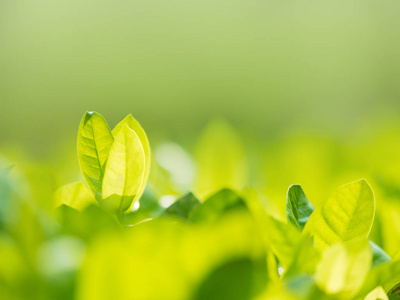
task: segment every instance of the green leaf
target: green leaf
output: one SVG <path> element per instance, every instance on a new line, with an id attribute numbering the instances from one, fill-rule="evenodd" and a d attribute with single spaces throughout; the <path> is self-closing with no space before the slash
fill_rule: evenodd
<path id="1" fill-rule="evenodd" d="M 288 190 L 287 197 L 287 209 L 286 207 L 288 221 L 294 225 L 302 231 L 310 216 L 313 212 L 314 208 L 307 198 L 305 194 L 300 185 L 291 185 Z"/>
<path id="2" fill-rule="evenodd" d="M 116 126 L 112 131 L 113 136 L 116 137 L 123 127 L 126 125 L 136 133 L 139 138 L 142 145 L 145 157 L 145 168 L 143 180 L 142 184 L 136 196 L 137 199 L 140 199 L 144 191 L 149 177 L 151 165 L 151 153 L 150 144 L 147 136 L 144 130 L 136 119 L 130 114 L 119 123 Z"/>
<path id="3" fill-rule="evenodd" d="M 213 195 L 209 198 L 202 204 L 195 207 L 190 215 L 189 220 L 193 222 L 213 222 L 219 219 L 222 215 L 235 210 L 248 209 L 243 199 L 230 189 L 223 189 Z"/>
<path id="4" fill-rule="evenodd" d="M 161 215 L 161 216 L 168 217 L 177 217 L 185 220 L 188 219 L 190 213 L 196 206 L 200 205 L 200 201 L 191 193 L 188 193 L 188 194 L 181 198 L 176 201 L 164 211 Z"/>
<path id="5" fill-rule="evenodd" d="M 372 260 L 371 252 L 367 240 L 358 240 L 345 243 L 339 243 L 327 248 L 323 253 L 322 261 L 318 264 L 315 276 L 316 281 L 318 286 L 328 294 L 332 294 L 341 295 L 340 299 L 345 299 L 354 296 L 361 287 L 370 268 Z"/>
<path id="6" fill-rule="evenodd" d="M 104 175 L 106 162 L 109 154 L 110 148 L 113 142 L 113 137 L 106 121 L 101 115 L 95 112 L 87 112 L 82 119 L 78 133 L 77 150 L 78 148 L 78 157 L 82 173 L 90 189 L 93 193 L 98 201 L 102 198 L 102 182 Z"/>
<path id="7" fill-rule="evenodd" d="M 56 191 L 54 196 L 55 198 L 55 206 L 57 207 L 63 205 L 63 204 L 75 209 L 81 211 L 88 206 L 92 204 L 96 204 L 96 201 L 91 193 L 90 193 L 82 182 L 73 182 L 75 183 L 68 184 L 61 187 Z"/>
<path id="8" fill-rule="evenodd" d="M 380 247 L 373 242 L 371 241 L 369 241 L 370 247 L 373 254 L 373 262 L 372 267 L 374 267 L 380 264 L 388 262 L 391 260 L 390 256 Z"/>
<path id="9" fill-rule="evenodd" d="M 117 211 L 122 212 L 129 208 L 133 202 L 137 200 L 137 195 L 141 188 L 143 181 L 145 169 L 145 156 L 143 148 L 139 138 L 135 132 L 125 124 L 116 137 L 110 151 L 106 166 L 103 182 L 103 190 L 102 188 L 103 197 L 101 204 L 112 211 Z"/>
<path id="10" fill-rule="evenodd" d="M 364 179 L 340 187 L 321 207 L 317 208 L 311 216 L 305 227 L 305 231 L 311 233 L 314 237 L 314 241 L 315 245 L 318 249 L 322 250 L 329 246 L 339 242 L 344 242 L 359 239 L 366 239 L 370 233 L 374 218 L 375 210 L 375 199 L 372 189 Z"/>

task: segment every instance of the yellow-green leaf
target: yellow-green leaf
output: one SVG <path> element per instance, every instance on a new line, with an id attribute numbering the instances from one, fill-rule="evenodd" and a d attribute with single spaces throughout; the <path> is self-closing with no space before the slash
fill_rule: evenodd
<path id="1" fill-rule="evenodd" d="M 367 239 L 363 240 L 360 240 L 336 244 L 326 249 L 323 253 L 321 262 L 318 264 L 315 276 L 316 281 L 318 286 L 327 293 L 341 295 L 341 299 L 350 298 L 356 294 L 361 287 L 370 268 L 372 260 L 372 254 Z"/>
<path id="2" fill-rule="evenodd" d="M 113 137 L 106 121 L 101 115 L 95 112 L 87 112 L 82 119 L 79 129 L 77 145 L 79 162 L 82 173 L 89 187 L 98 201 L 102 198 L 102 181 L 104 176 L 105 166 L 110 149 L 113 142 Z"/>
<path id="3" fill-rule="evenodd" d="M 79 211 L 81 211 L 91 204 L 97 203 L 96 201 L 91 193 L 90 193 L 82 182 L 73 182 L 75 183 L 68 184 L 61 187 L 55 192 L 55 206 L 57 207 L 62 205 L 66 205 Z"/>
<path id="4" fill-rule="evenodd" d="M 143 181 L 145 169 L 145 156 L 142 144 L 137 134 L 125 124 L 116 137 L 110 151 L 106 166 L 103 182 L 103 190 L 102 188 L 103 197 L 102 204 L 113 211 L 118 210 L 123 211 L 129 208 L 132 202 L 136 201 L 139 190 L 140 191 Z"/>
<path id="5" fill-rule="evenodd" d="M 311 233 L 314 237 L 315 245 L 318 249 L 322 250 L 330 245 L 340 242 L 344 242 L 359 239 L 367 238 L 371 230 L 374 218 L 375 210 L 375 199 L 372 189 L 364 179 L 342 186 L 320 207 L 314 211 L 305 227 L 305 231 Z"/>
<path id="6" fill-rule="evenodd" d="M 136 119 L 130 114 L 119 123 L 116 126 L 112 131 L 113 136 L 116 137 L 125 124 L 136 133 L 139 138 L 142 145 L 145 157 L 145 168 L 143 182 L 141 187 L 136 196 L 137 200 L 141 197 L 145 189 L 149 176 L 150 172 L 151 160 L 151 153 L 150 144 L 147 136 L 144 130 Z"/>

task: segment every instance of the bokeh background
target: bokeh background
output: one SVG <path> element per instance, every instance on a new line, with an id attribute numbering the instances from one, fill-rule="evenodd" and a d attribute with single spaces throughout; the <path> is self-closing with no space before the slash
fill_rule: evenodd
<path id="1" fill-rule="evenodd" d="M 148 134 L 154 153 L 162 146 L 158 159 L 166 169 L 183 178 L 199 171 L 181 171 L 191 164 L 185 153 L 192 156 L 206 127 L 217 119 L 224 123 L 235 136 L 233 143 L 240 144 L 248 160 L 247 176 L 239 183 L 253 185 L 270 197 L 284 199 L 287 187 L 293 183 L 301 183 L 314 202 L 324 199 L 339 185 L 363 177 L 377 184 L 391 186 L 394 194 L 400 184 L 400 134 L 399 130 L 400 92 L 400 3 L 396 1 L 228 1 L 224 0 L 182 1 L 63 0 L 59 1 L 37 0 L 1 0 L 0 5 L 0 148 L 2 155 L 15 163 L 25 160 L 46 164 L 58 177 L 55 187 L 80 178 L 76 154 L 76 135 L 80 119 L 86 110 L 94 110 L 103 114 L 112 127 L 129 112 L 140 122 Z M 180 192 L 190 189 L 191 185 L 184 185 Z"/>
<path id="2" fill-rule="evenodd" d="M 264 269 L 255 272 L 242 272 L 226 263 L 242 256 L 272 270 L 269 286 L 284 291 L 277 259 L 260 237 L 284 238 L 283 251 L 297 257 L 292 265 L 315 265 L 318 258 L 310 249 L 296 242 L 286 224 L 268 221 L 270 215 L 286 223 L 286 194 L 290 184 L 300 184 L 308 198 L 317 210 L 336 188 L 361 178 L 366 178 L 375 193 L 376 205 L 373 225 L 369 238 L 395 260 L 400 258 L 400 1 L 298 0 L 198 0 L 0 0 L 0 295 L 7 299 L 185 299 L 214 274 L 220 274 L 215 293 L 194 299 L 244 299 L 240 283 L 263 283 Z M 76 146 L 79 123 L 86 111 L 96 111 L 102 114 L 112 128 L 128 114 L 132 114 L 147 132 L 152 152 L 151 170 L 145 193 L 125 219 L 133 231 L 123 231 L 111 215 L 95 204 L 81 213 L 59 204 L 84 205 L 86 200 L 95 200 L 85 187 L 78 163 Z M 220 223 L 206 222 L 198 226 L 157 222 L 165 209 L 190 191 L 201 201 L 226 186 L 246 199 L 253 216 L 262 220 L 260 228 L 244 215 L 230 215 Z M 221 213 L 231 212 L 232 193 L 226 190 L 215 199 L 227 207 Z M 311 290 L 309 282 L 298 280 L 294 295 L 304 297 Z M 359 263 L 352 263 L 354 254 L 343 256 L 334 268 L 344 273 L 341 263 L 349 259 L 349 267 L 358 268 Z M 336 275 L 334 288 L 352 281 Z M 345 277 L 362 279 L 365 274 L 361 271 Z M 234 268 L 240 271 L 242 282 L 235 277 Z M 400 281 L 394 277 L 390 289 Z M 228 266 L 223 273 L 218 273 L 221 266 Z M 147 225 L 139 223 L 154 217 Z M 277 299 L 288 299 L 277 293 Z"/>

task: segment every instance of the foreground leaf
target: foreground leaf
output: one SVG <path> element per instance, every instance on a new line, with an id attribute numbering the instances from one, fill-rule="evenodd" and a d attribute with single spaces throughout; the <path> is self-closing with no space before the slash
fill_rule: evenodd
<path id="1" fill-rule="evenodd" d="M 143 182 L 145 167 L 145 157 L 142 145 L 136 133 L 125 124 L 116 137 L 114 142 L 111 147 L 108 160 L 106 166 L 103 182 L 103 187 L 102 191 L 103 195 L 102 205 L 113 211 L 124 211 L 129 208 L 132 203 L 137 200 L 137 196 Z"/>
<path id="2" fill-rule="evenodd" d="M 102 182 L 105 170 L 105 166 L 110 149 L 113 142 L 113 137 L 106 121 L 101 115 L 95 112 L 87 112 L 82 119 L 79 129 L 77 145 L 79 162 L 82 173 L 89 187 L 98 201 L 102 198 Z"/>
<path id="3" fill-rule="evenodd" d="M 145 157 L 145 168 L 143 180 L 142 184 L 136 196 L 139 200 L 145 189 L 147 181 L 149 177 L 151 164 L 151 153 L 150 144 L 147 136 L 144 130 L 136 119 L 130 114 L 119 123 L 116 126 L 112 131 L 113 136 L 116 137 L 122 128 L 126 125 L 136 133 L 139 138 L 142 145 Z"/>
<path id="4" fill-rule="evenodd" d="M 300 185 L 291 185 L 288 190 L 287 197 L 287 220 L 301 230 L 303 229 L 311 214 L 313 213 L 314 209 L 313 205 L 310 203 Z"/>
<path id="5" fill-rule="evenodd" d="M 320 207 L 311 215 L 310 219 L 305 228 L 305 230 L 311 233 L 314 237 L 315 246 L 319 249 L 322 250 L 329 246 L 339 242 L 343 242 L 361 239 L 366 239 L 370 233 L 374 218 L 375 208 L 375 200 L 373 192 L 368 183 L 364 180 L 360 180 L 341 187 Z"/>
<path id="6" fill-rule="evenodd" d="M 372 257 L 368 243 L 365 239 L 360 241 L 354 241 L 342 244 L 336 244 L 326 249 L 316 271 L 315 278 L 318 286 L 328 294 L 340 294 L 342 299 L 351 298 L 360 289 L 371 265 Z"/>

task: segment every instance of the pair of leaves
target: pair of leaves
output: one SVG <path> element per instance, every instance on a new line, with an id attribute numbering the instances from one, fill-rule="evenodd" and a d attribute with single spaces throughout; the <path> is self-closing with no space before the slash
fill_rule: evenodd
<path id="1" fill-rule="evenodd" d="M 105 119 L 99 114 L 95 112 L 87 112 L 81 122 L 78 134 L 78 157 L 82 173 L 90 189 L 99 203 L 113 211 L 123 211 L 129 208 L 143 193 L 150 171 L 150 149 L 147 137 L 140 125 L 130 114 L 116 126 L 112 132 L 111 132 Z"/>

